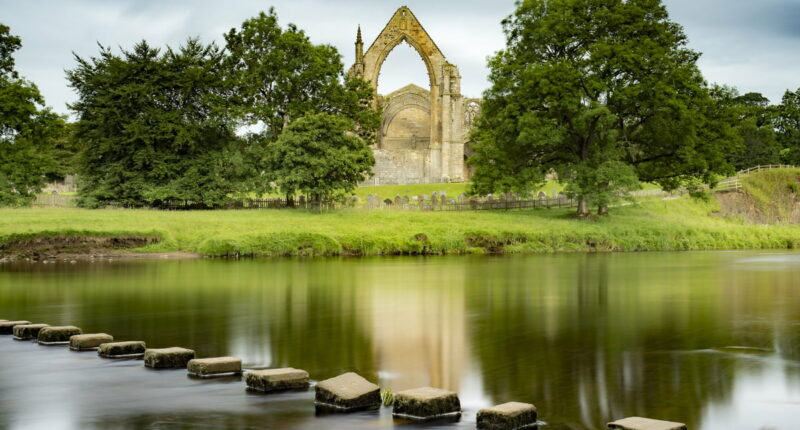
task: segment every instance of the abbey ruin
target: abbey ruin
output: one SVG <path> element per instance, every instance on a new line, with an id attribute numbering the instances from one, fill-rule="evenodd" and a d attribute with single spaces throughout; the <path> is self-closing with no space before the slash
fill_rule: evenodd
<path id="1" fill-rule="evenodd" d="M 372 44 L 365 52 L 360 27 L 357 34 L 356 47 L 356 63 L 350 68 L 350 73 L 361 77 L 371 84 L 377 94 L 380 71 L 384 62 L 393 49 L 401 43 L 406 42 L 418 52 L 427 69 L 430 82 L 430 90 L 412 84 L 386 95 L 377 95 L 375 103 L 383 108 L 383 120 L 374 149 L 375 159 L 374 176 L 365 184 L 374 185 L 385 185 L 460 182 L 470 179 L 466 161 L 468 132 L 480 108 L 479 99 L 465 98 L 461 93 L 461 77 L 457 66 L 450 63 L 408 7 L 398 9 Z"/>

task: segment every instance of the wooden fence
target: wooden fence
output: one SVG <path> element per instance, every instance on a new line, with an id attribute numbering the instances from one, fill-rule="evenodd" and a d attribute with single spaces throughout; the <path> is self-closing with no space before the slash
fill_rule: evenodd
<path id="1" fill-rule="evenodd" d="M 53 194 L 38 194 L 32 205 L 36 207 L 65 208 L 76 207 L 77 196 L 73 195 Z"/>
<path id="2" fill-rule="evenodd" d="M 800 167 L 789 165 L 761 165 L 740 171 L 734 176 L 720 181 L 713 191 L 734 191 L 742 189 L 741 176 L 763 171 L 785 169 L 800 169 Z"/>

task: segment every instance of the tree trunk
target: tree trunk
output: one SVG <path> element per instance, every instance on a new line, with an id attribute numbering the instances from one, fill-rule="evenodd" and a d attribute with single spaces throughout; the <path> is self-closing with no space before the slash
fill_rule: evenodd
<path id="1" fill-rule="evenodd" d="M 608 205 L 606 204 L 599 204 L 597 213 L 600 216 L 607 216 L 609 212 Z"/>
<path id="2" fill-rule="evenodd" d="M 589 216 L 589 212 L 588 203 L 587 199 L 583 196 L 578 196 L 578 198 L 577 216 L 581 218 L 584 218 Z"/>
<path id="3" fill-rule="evenodd" d="M 294 203 L 294 198 L 292 194 L 287 194 L 286 197 L 286 207 L 288 208 L 292 208 L 295 206 Z"/>

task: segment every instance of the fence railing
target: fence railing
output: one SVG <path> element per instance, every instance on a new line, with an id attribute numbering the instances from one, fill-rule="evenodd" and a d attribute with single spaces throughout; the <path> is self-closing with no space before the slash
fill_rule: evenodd
<path id="1" fill-rule="evenodd" d="M 719 182 L 714 191 L 735 191 L 742 188 L 741 176 L 763 171 L 785 169 L 800 169 L 800 167 L 789 165 L 760 165 L 739 171 L 735 176 L 727 178 Z"/>
<path id="2" fill-rule="evenodd" d="M 53 194 L 38 194 L 32 205 L 35 207 L 48 207 L 57 208 L 76 207 L 77 196 L 73 195 Z"/>

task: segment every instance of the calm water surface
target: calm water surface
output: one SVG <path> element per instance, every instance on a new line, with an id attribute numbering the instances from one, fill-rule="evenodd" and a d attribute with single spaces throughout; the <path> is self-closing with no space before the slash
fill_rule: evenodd
<path id="1" fill-rule="evenodd" d="M 477 409 L 510 400 L 536 403 L 544 429 L 600 429 L 610 420 L 635 415 L 686 422 L 691 430 L 800 430 L 800 253 L 710 252 L 595 255 L 231 261 L 205 260 L 0 265 L 0 318 L 81 326 L 85 332 L 108 332 L 120 340 L 145 340 L 150 347 L 185 346 L 196 350 L 200 357 L 231 355 L 241 357 L 247 367 L 294 367 L 306 369 L 316 381 L 354 370 L 394 391 L 428 385 L 459 391 L 465 413 L 458 423 L 431 423 L 430 428 L 473 428 Z M 73 353 L 62 347 L 46 347 L 0 337 L 0 429 L 177 428 L 366 429 L 400 427 L 387 409 L 346 415 L 314 415 L 313 391 L 273 395 L 247 394 L 240 378 L 207 381 L 187 378 L 185 371 L 146 371 L 140 361 L 99 360 L 94 353 Z"/>

